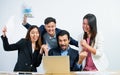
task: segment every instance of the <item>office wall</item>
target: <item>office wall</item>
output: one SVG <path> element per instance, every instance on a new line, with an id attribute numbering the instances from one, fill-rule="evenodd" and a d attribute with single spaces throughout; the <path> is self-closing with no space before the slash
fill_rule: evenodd
<path id="1" fill-rule="evenodd" d="M 22 38 L 24 38 L 27 31 L 21 24 L 23 15 L 22 12 L 22 5 L 25 4 L 31 7 L 34 18 L 29 18 L 28 21 L 29 23 L 39 25 L 44 23 L 44 19 L 49 16 L 56 18 L 57 22 L 57 27 L 68 30 L 73 38 L 78 39 L 78 35 L 82 32 L 82 19 L 84 15 L 88 13 L 92 13 L 96 15 L 97 19 L 98 27 L 98 31 L 102 33 L 104 37 L 105 41 L 104 50 L 107 56 L 110 63 L 109 69 L 112 70 L 119 70 L 120 68 L 118 65 L 120 61 L 119 59 L 120 55 L 120 45 L 119 47 L 120 40 L 119 42 L 120 37 L 119 32 L 120 34 L 120 27 L 119 23 L 120 17 L 120 8 L 119 10 L 120 5 L 120 1 L 118 0 L 0 0 L 0 36 L 2 33 L 2 27 L 6 25 L 8 29 L 7 35 L 10 43 L 14 43 L 21 39 Z M 3 49 L 2 41 L 0 39 L 0 71 L 12 71 L 17 60 L 17 51 L 8 52 Z M 39 72 L 43 71 L 40 66 L 38 69 Z"/>

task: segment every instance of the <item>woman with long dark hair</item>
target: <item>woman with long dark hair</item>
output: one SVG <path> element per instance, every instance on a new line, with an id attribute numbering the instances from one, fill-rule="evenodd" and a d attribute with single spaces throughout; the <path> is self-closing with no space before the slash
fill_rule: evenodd
<path id="1" fill-rule="evenodd" d="M 11 51 L 18 50 L 18 57 L 17 62 L 15 66 L 14 71 L 22 71 L 29 72 L 27 71 L 32 72 L 37 72 L 36 66 L 37 68 L 40 64 L 42 59 L 42 54 L 40 54 L 41 44 L 42 44 L 41 42 L 41 38 L 39 30 L 37 26 L 34 25 L 30 27 L 25 38 L 23 38 L 17 42 L 13 44 L 9 44 L 8 39 L 6 35 L 7 30 L 5 26 L 2 31 L 3 33 L 3 35 L 1 37 L 3 42 L 3 46 L 5 51 Z"/>
<path id="2" fill-rule="evenodd" d="M 84 71 L 98 71 L 105 70 L 108 66 L 108 62 L 103 50 L 103 45 L 104 41 L 102 36 L 97 31 L 97 21 L 95 15 L 92 14 L 88 14 L 84 16 L 83 21 L 83 29 L 84 33 L 82 33 L 79 37 L 79 41 L 80 55 L 81 59 L 80 62 L 82 65 Z"/>

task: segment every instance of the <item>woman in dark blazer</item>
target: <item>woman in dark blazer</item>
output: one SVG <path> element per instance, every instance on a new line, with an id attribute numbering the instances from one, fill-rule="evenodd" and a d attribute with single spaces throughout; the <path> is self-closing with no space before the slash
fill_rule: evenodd
<path id="1" fill-rule="evenodd" d="M 18 71 L 37 72 L 36 66 L 37 68 L 40 64 L 42 59 L 42 54 L 40 53 L 41 43 L 41 38 L 38 27 L 34 25 L 30 27 L 25 38 L 23 38 L 17 42 L 13 44 L 9 44 L 8 39 L 6 35 L 6 32 L 7 30 L 5 26 L 2 31 L 3 33 L 3 35 L 1 37 L 3 42 L 3 46 L 5 51 L 11 51 L 18 50 L 18 57 L 17 62 L 15 66 L 14 71 Z"/>

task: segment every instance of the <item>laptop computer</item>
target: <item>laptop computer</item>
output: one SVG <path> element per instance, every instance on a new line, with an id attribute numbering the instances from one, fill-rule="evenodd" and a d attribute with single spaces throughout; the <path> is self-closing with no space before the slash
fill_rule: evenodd
<path id="1" fill-rule="evenodd" d="M 70 71 L 70 67 L 69 56 L 43 56 L 43 68 L 46 74 L 47 73 L 69 73 Z"/>

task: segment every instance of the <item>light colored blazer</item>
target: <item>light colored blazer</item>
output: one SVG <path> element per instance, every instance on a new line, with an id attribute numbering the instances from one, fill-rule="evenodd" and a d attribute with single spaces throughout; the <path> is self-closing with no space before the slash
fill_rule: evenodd
<path id="1" fill-rule="evenodd" d="M 100 36 L 102 35 L 97 33 L 95 40 L 94 48 L 96 49 L 96 54 L 94 55 L 95 54 L 90 54 L 92 55 L 92 59 L 95 65 L 98 70 L 99 71 L 103 71 L 107 69 L 108 67 L 108 61 L 105 55 L 103 50 L 104 50 L 103 48 L 104 44 L 103 46 L 104 41 L 102 36 Z M 83 38 L 83 33 L 79 35 L 79 42 L 78 40 L 79 44 L 79 49 L 81 52 L 82 48 L 80 44 L 80 40 L 84 39 Z M 86 59 L 84 59 L 82 63 L 83 69 L 85 67 Z"/>

